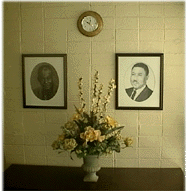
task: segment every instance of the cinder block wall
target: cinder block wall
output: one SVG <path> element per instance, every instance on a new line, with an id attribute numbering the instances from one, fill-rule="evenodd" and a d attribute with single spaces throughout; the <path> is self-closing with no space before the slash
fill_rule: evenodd
<path id="1" fill-rule="evenodd" d="M 180 167 L 184 170 L 184 66 L 184 19 L 185 15 L 184 12 L 185 6 L 183 2 L 89 2 L 4 2 L 4 77 L 4 122 L 3 126 L 4 130 L 4 150 L 6 163 L 49 165 L 80 166 L 83 160 L 75 158 L 73 162 L 66 153 L 59 155 L 51 149 L 51 144 L 61 132 L 60 126 L 64 124 L 71 116 L 74 112 L 74 106 L 79 104 L 77 84 L 78 78 L 82 76 L 84 80 L 84 95 L 89 108 L 89 102 L 91 82 L 91 78 L 97 69 L 100 74 L 100 82 L 104 83 L 105 91 L 110 79 L 115 77 L 115 53 L 164 53 L 164 107 L 163 111 L 151 111 L 115 110 L 114 104 L 115 94 L 112 98 L 109 110 L 109 114 L 116 118 L 121 125 L 125 125 L 123 132 L 124 135 L 133 136 L 135 141 L 133 147 L 122 150 L 120 154 L 114 154 L 108 157 L 103 157 L 101 163 L 103 167 L 154 167 L 158 168 L 171 167 Z M 68 110 L 43 109 L 24 109 L 22 106 L 22 70 L 21 53 L 39 54 L 40 53 L 63 53 L 67 54 L 68 80 Z M 96 11 L 102 16 L 104 23 L 104 29 L 99 35 L 91 38 L 84 36 L 78 31 L 76 23 L 80 14 L 89 10 Z"/>

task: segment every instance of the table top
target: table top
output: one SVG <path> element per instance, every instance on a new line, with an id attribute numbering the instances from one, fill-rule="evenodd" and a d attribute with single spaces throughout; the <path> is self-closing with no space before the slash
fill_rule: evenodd
<path id="1" fill-rule="evenodd" d="M 83 178 L 85 173 L 81 167 L 72 167 L 50 166 L 26 165 L 20 165 L 12 164 L 4 173 L 4 190 L 22 189 L 35 190 L 124 190 L 176 190 L 184 190 L 184 174 L 180 168 L 102 168 L 96 173 L 99 177 L 98 182 L 94 183 L 87 182 L 83 182 Z"/>

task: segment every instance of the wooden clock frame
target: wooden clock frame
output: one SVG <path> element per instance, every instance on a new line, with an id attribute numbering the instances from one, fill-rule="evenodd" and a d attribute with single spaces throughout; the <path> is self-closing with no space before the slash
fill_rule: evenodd
<path id="1" fill-rule="evenodd" d="M 87 11 L 83 13 L 82 13 L 78 19 L 77 24 L 77 26 L 79 30 L 82 34 L 86 36 L 91 37 L 95 36 L 100 33 L 103 28 L 103 21 L 101 16 L 97 13 L 93 11 Z M 94 17 L 97 20 L 98 24 L 98 28 L 95 30 L 91 32 L 85 31 L 83 28 L 81 23 L 84 17 L 86 17 L 86 16 L 90 16 Z"/>

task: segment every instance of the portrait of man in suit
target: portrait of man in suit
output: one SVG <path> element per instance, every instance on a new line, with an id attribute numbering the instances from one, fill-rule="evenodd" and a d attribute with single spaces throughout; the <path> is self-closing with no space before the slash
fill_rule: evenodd
<path id="1" fill-rule="evenodd" d="M 128 96 L 133 100 L 137 102 L 141 102 L 147 100 L 152 94 L 153 92 L 154 91 L 150 89 L 147 84 L 147 81 L 149 77 L 149 69 L 147 65 L 144 63 L 141 62 L 134 64 L 131 70 L 130 82 L 131 82 L 132 87 L 125 89 Z"/>

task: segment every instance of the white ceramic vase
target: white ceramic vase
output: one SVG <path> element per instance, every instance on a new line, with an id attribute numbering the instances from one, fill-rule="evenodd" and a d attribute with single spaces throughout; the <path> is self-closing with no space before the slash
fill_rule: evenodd
<path id="1" fill-rule="evenodd" d="M 84 171 L 88 172 L 87 173 L 84 178 L 83 181 L 86 182 L 97 182 L 99 177 L 96 174 L 96 172 L 100 170 L 101 168 L 99 162 L 99 157 L 96 155 L 89 155 L 83 158 L 83 164 L 82 166 Z"/>

